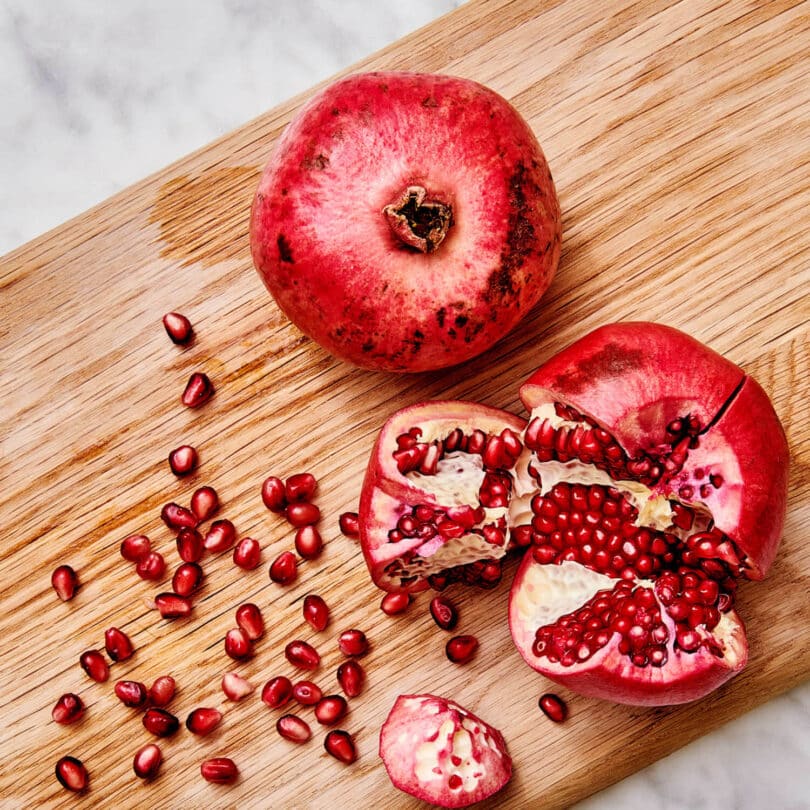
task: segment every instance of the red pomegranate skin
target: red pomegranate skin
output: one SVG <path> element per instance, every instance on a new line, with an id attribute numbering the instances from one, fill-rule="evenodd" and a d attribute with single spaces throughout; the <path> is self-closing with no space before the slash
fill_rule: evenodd
<path id="1" fill-rule="evenodd" d="M 560 210 L 548 165 L 532 130 L 505 98 L 477 83 L 456 77 L 402 72 L 353 74 L 326 87 L 305 104 L 281 136 L 263 174 L 253 204 L 250 229 L 253 260 L 259 274 L 281 309 L 302 331 L 336 356 L 364 368 L 401 372 L 415 372 L 451 366 L 482 353 L 515 326 L 548 288 L 559 261 L 561 238 Z M 429 253 L 405 245 L 396 235 L 382 209 L 398 201 L 407 188 L 424 187 L 427 200 L 451 207 L 452 222 L 443 241 Z"/>

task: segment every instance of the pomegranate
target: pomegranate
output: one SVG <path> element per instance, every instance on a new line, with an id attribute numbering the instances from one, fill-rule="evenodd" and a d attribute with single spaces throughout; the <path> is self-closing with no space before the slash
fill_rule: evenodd
<path id="1" fill-rule="evenodd" d="M 427 694 L 399 696 L 380 732 L 379 752 L 392 783 L 399 789 L 424 801 L 443 807 L 465 807 L 489 797 L 504 787 L 511 777 L 512 765 L 504 739 L 500 732 L 453 701 Z"/>
<path id="2" fill-rule="evenodd" d="M 559 260 L 561 232 L 559 206 L 546 160 L 530 128 L 508 101 L 482 85 L 457 77 L 411 73 L 384 72 L 353 75 L 329 85 L 304 106 L 280 138 L 260 182 L 251 213 L 251 242 L 254 265 L 281 309 L 302 330 L 334 355 L 366 368 L 396 371 L 421 371 L 454 365 L 483 352 L 514 327 L 548 287 Z"/>

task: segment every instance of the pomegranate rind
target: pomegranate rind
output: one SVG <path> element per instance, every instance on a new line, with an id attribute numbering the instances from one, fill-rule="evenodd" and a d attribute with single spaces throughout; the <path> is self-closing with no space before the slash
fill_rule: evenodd
<path id="1" fill-rule="evenodd" d="M 371 576 L 376 585 L 384 590 L 417 593 L 430 587 L 424 578 L 403 587 L 385 574 L 385 567 L 404 553 L 422 545 L 423 541 L 418 538 L 403 538 L 400 542 L 390 543 L 388 533 L 409 505 L 424 503 L 436 507 L 444 506 L 433 494 L 420 489 L 398 470 L 393 454 L 397 448 L 397 437 L 408 432 L 409 428 L 421 426 L 435 435 L 445 435 L 457 427 L 468 433 L 476 429 L 497 435 L 506 427 L 520 435 L 526 426 L 523 419 L 506 411 L 467 401 L 431 401 L 416 404 L 397 411 L 386 422 L 381 430 L 371 454 L 362 489 L 359 510 L 359 523 L 361 548 Z"/>
<path id="2" fill-rule="evenodd" d="M 379 752 L 391 782 L 399 789 L 422 800 L 447 808 L 466 807 L 489 797 L 501 790 L 511 778 L 512 764 L 503 736 L 500 732 L 452 700 L 428 694 L 399 696 L 381 729 L 379 745 Z"/>
<path id="3" fill-rule="evenodd" d="M 478 355 L 513 328 L 548 288 L 560 259 L 561 212 L 546 159 L 530 127 L 504 98 L 476 82 L 456 77 L 402 72 L 355 74 L 328 85 L 303 106 L 280 137 L 263 174 L 253 204 L 250 229 L 253 260 L 259 274 L 281 309 L 302 331 L 338 357 L 365 368 L 404 372 L 444 368 Z M 426 189 L 429 197 L 453 208 L 453 224 L 435 252 L 421 253 L 401 244 L 390 228 L 382 210 L 415 184 Z"/>
<path id="4" fill-rule="evenodd" d="M 662 481 L 655 489 L 691 505 L 703 504 L 711 511 L 716 526 L 731 538 L 746 556 L 747 576 L 762 579 L 773 560 L 782 534 L 786 508 L 789 455 L 785 433 L 766 393 L 741 368 L 693 338 L 671 327 L 651 322 L 628 322 L 603 325 L 547 360 L 520 388 L 520 397 L 528 411 L 547 403 L 562 402 L 593 420 L 610 433 L 630 456 L 662 446 L 669 422 L 690 413 L 701 421 L 697 448 L 690 449 L 685 464 L 674 478 Z M 719 475 L 723 482 L 720 487 L 703 487 L 711 475 Z M 692 499 L 677 495 L 686 483 L 696 492 Z"/>

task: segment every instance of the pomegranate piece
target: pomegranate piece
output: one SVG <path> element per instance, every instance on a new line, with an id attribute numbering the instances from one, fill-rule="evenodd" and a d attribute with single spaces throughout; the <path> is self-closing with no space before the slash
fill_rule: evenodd
<path id="1" fill-rule="evenodd" d="M 148 700 L 148 690 L 144 684 L 136 681 L 123 680 L 117 682 L 114 687 L 114 691 L 116 695 L 123 704 L 131 708 L 141 708 L 145 706 Z"/>
<path id="2" fill-rule="evenodd" d="M 133 770 L 136 776 L 142 779 L 147 780 L 154 778 L 157 774 L 162 763 L 162 753 L 158 745 L 151 743 L 141 747 L 134 756 L 133 761 Z"/>
<path id="3" fill-rule="evenodd" d="M 317 704 L 323 696 L 322 691 L 316 684 L 310 681 L 299 681 L 292 686 L 292 697 L 300 704 L 306 706 L 311 706 Z"/>
<path id="4" fill-rule="evenodd" d="M 272 709 L 280 708 L 287 704 L 292 696 L 293 692 L 293 685 L 289 678 L 285 676 L 277 676 L 270 679 L 264 686 L 262 690 L 261 697 L 262 701 Z"/>
<path id="5" fill-rule="evenodd" d="M 169 452 L 168 460 L 172 473 L 178 477 L 182 477 L 190 474 L 197 468 L 199 461 L 199 457 L 196 449 L 189 445 L 183 445 Z"/>
<path id="6" fill-rule="evenodd" d="M 193 606 L 190 598 L 171 592 L 163 592 L 156 595 L 154 601 L 155 606 L 160 613 L 162 618 L 170 619 L 183 618 L 190 616 Z"/>
<path id="7" fill-rule="evenodd" d="M 317 487 L 317 479 L 310 473 L 298 473 L 287 478 L 284 484 L 284 492 L 286 500 L 289 504 L 305 501 L 311 501 Z"/>
<path id="8" fill-rule="evenodd" d="M 275 476 L 270 476 L 262 483 L 261 495 L 263 502 L 267 509 L 275 513 L 283 513 L 287 506 L 284 482 L 279 478 Z"/>
<path id="9" fill-rule="evenodd" d="M 55 775 L 61 785 L 68 790 L 75 792 L 82 792 L 87 789 L 89 782 L 89 775 L 86 768 L 80 760 L 71 756 L 64 756 L 57 761 L 55 768 Z"/>
<path id="10" fill-rule="evenodd" d="M 461 664 L 465 664 L 472 660 L 479 647 L 479 643 L 476 637 L 471 635 L 461 635 L 451 638 L 446 644 L 445 650 L 447 658 L 454 663 Z"/>
<path id="11" fill-rule="evenodd" d="M 539 698 L 538 703 L 539 707 L 548 718 L 557 723 L 561 723 L 565 721 L 568 712 L 566 703 L 558 696 L 552 693 L 546 693 Z"/>
<path id="12" fill-rule="evenodd" d="M 261 638 L 265 631 L 264 619 L 258 606 L 253 603 L 246 603 L 241 605 L 237 608 L 235 616 L 238 627 L 242 630 L 251 641 Z"/>
<path id="13" fill-rule="evenodd" d="M 315 524 L 320 518 L 320 509 L 315 505 L 308 502 L 296 502 L 288 505 L 285 511 L 285 515 L 289 523 L 294 527 L 299 528 Z"/>
<path id="14" fill-rule="evenodd" d="M 343 763 L 348 765 L 356 761 L 357 757 L 356 747 L 353 739 L 349 733 L 344 730 L 333 730 L 328 733 L 324 739 L 324 748 L 329 754 Z"/>
<path id="15" fill-rule="evenodd" d="M 142 723 L 145 729 L 155 736 L 163 738 L 171 736 L 176 733 L 180 726 L 179 719 L 167 711 L 161 708 L 151 707 L 147 709 L 142 718 Z"/>
<path id="16" fill-rule="evenodd" d="M 108 663 L 100 652 L 96 650 L 89 650 L 81 654 L 80 659 L 80 665 L 87 675 L 93 680 L 97 682 L 104 682 L 108 680 L 110 672 Z"/>
<path id="17" fill-rule="evenodd" d="M 120 548 L 121 556 L 126 560 L 132 562 L 138 562 L 151 551 L 151 544 L 150 540 L 147 536 L 140 534 L 127 536 L 122 542 Z"/>
<path id="18" fill-rule="evenodd" d="M 111 660 L 117 662 L 129 659 L 134 654 L 134 648 L 131 640 L 128 635 L 118 628 L 112 627 L 105 631 L 105 649 Z"/>
<path id="19" fill-rule="evenodd" d="M 221 519 L 213 522 L 209 528 L 204 540 L 204 545 L 205 549 L 213 553 L 219 553 L 230 549 L 236 541 L 236 530 L 233 523 L 229 520 L 225 519 Z"/>
<path id="20" fill-rule="evenodd" d="M 307 622 L 315 631 L 320 632 L 324 630 L 328 624 L 329 618 L 329 609 L 323 598 L 315 594 L 308 594 L 305 598 L 303 604 L 303 617 Z"/>
<path id="21" fill-rule="evenodd" d="M 359 657 L 365 655 L 368 650 L 368 639 L 362 631 L 355 629 L 350 629 L 341 633 L 338 639 L 338 645 L 341 652 L 346 656 Z"/>
<path id="22" fill-rule="evenodd" d="M 201 775 L 206 781 L 218 784 L 232 784 L 238 777 L 239 772 L 235 763 L 232 759 L 223 757 L 215 757 L 203 761 L 200 766 Z"/>
<path id="23" fill-rule="evenodd" d="M 406 612 L 412 600 L 411 594 L 405 592 L 390 592 L 383 597 L 380 604 L 380 608 L 382 612 L 389 616 L 399 615 Z"/>
<path id="24" fill-rule="evenodd" d="M 310 560 L 315 559 L 320 556 L 324 545 L 322 537 L 316 528 L 310 524 L 297 529 L 294 542 L 296 551 L 304 559 Z"/>
<path id="25" fill-rule="evenodd" d="M 79 696 L 73 693 L 66 693 L 59 698 L 52 710 L 52 719 L 58 724 L 67 725 L 78 721 L 83 715 L 85 710 L 85 706 Z"/>
<path id="26" fill-rule="evenodd" d="M 192 511 L 176 503 L 172 502 L 164 505 L 161 511 L 161 518 L 166 525 L 171 529 L 178 531 L 184 528 L 194 529 L 198 524 L 198 519 Z"/>
<path id="27" fill-rule="evenodd" d="M 337 680 L 347 697 L 351 698 L 356 697 L 361 694 L 365 680 L 365 672 L 361 664 L 355 660 L 344 661 L 338 668 L 336 674 Z"/>
<path id="28" fill-rule="evenodd" d="M 204 486 L 197 489 L 193 494 L 191 499 L 190 506 L 192 512 L 199 522 L 207 520 L 217 512 L 219 507 L 219 500 L 217 492 L 213 487 L 208 486 Z"/>
<path id="29" fill-rule="evenodd" d="M 339 526 L 341 533 L 350 538 L 359 538 L 360 534 L 358 513 L 352 512 L 344 512 L 339 517 Z"/>
<path id="30" fill-rule="evenodd" d="M 184 562 L 191 563 L 197 563 L 201 559 L 205 551 L 203 537 L 197 529 L 185 527 L 178 532 L 176 539 L 176 544 L 178 555 Z"/>
<path id="31" fill-rule="evenodd" d="M 51 583 L 58 597 L 63 601 L 68 601 L 73 598 L 78 587 L 79 583 L 77 575 L 74 569 L 68 565 L 60 565 L 52 572 Z"/>
<path id="32" fill-rule="evenodd" d="M 252 641 L 246 632 L 241 628 L 233 628 L 226 633 L 224 644 L 226 654 L 235 660 L 244 660 L 250 657 L 253 652 Z"/>
<path id="33" fill-rule="evenodd" d="M 178 567 L 173 575 L 172 586 L 174 593 L 182 597 L 188 597 L 192 594 L 200 587 L 203 577 L 203 571 L 197 562 L 185 562 Z"/>
<path id="34" fill-rule="evenodd" d="M 176 683 L 174 678 L 170 676 L 159 676 L 153 683 L 149 690 L 149 699 L 152 705 L 158 707 L 162 707 L 169 704 L 175 695 L 176 687 Z"/>
<path id="35" fill-rule="evenodd" d="M 232 701 L 237 702 L 246 697 L 254 691 L 254 687 L 247 679 L 235 672 L 225 673 L 222 679 L 221 684 L 222 689 L 227 698 Z"/>
<path id="36" fill-rule="evenodd" d="M 214 395 L 214 387 L 207 375 L 200 372 L 195 372 L 190 376 L 181 398 L 182 404 L 190 408 L 196 408 L 206 403 Z"/>
<path id="37" fill-rule="evenodd" d="M 311 730 L 308 724 L 302 719 L 293 714 L 288 714 L 279 718 L 276 724 L 276 728 L 280 736 L 289 741 L 300 744 L 306 743 L 312 736 Z"/>
<path id="38" fill-rule="evenodd" d="M 424 801 L 443 807 L 465 807 L 497 793 L 511 779 L 512 765 L 504 739 L 500 732 L 453 701 L 427 694 L 399 696 L 381 730 L 379 750 L 389 777 L 395 787 Z"/>
<path id="39" fill-rule="evenodd" d="M 233 558 L 234 564 L 245 570 L 253 570 L 259 566 L 261 562 L 261 547 L 258 541 L 250 537 L 244 537 L 239 541 L 234 549 Z"/>
<path id="40" fill-rule="evenodd" d="M 330 695 L 322 698 L 317 703 L 314 710 L 315 717 L 320 724 L 330 726 L 335 724 L 344 718 L 348 710 L 348 705 L 346 699 L 339 695 Z"/>
<path id="41" fill-rule="evenodd" d="M 434 621 L 439 628 L 450 631 L 456 627 L 459 617 L 456 606 L 447 598 L 442 596 L 438 596 L 431 599 L 429 610 Z"/>
<path id="42" fill-rule="evenodd" d="M 251 244 L 255 267 L 282 310 L 300 329 L 337 357 L 367 368 L 395 371 L 421 371 L 451 366 L 483 352 L 515 326 L 549 286 L 559 260 L 561 232 L 559 206 L 545 157 L 530 127 L 504 98 L 480 84 L 461 78 L 427 74 L 386 72 L 358 74 L 334 82 L 310 100 L 284 131 L 262 176 L 252 209 Z"/>
<path id="43" fill-rule="evenodd" d="M 136 572 L 138 576 L 147 581 L 158 581 L 163 578 L 166 568 L 166 564 L 163 555 L 155 551 L 149 551 L 136 565 Z"/>
<path id="44" fill-rule="evenodd" d="M 189 343 L 193 336 L 193 330 L 191 322 L 185 315 L 175 312 L 169 312 L 164 315 L 162 321 L 165 329 L 169 337 L 175 344 L 182 345 Z"/>
<path id="45" fill-rule="evenodd" d="M 284 551 L 274 560 L 269 569 L 269 576 L 271 581 L 285 586 L 291 584 L 295 579 L 297 575 L 297 561 L 294 552 Z"/>
<path id="46" fill-rule="evenodd" d="M 285 656 L 292 665 L 302 669 L 309 670 L 317 669 L 320 663 L 320 656 L 316 649 L 306 642 L 301 640 L 294 640 L 287 644 L 285 648 Z"/>
<path id="47" fill-rule="evenodd" d="M 205 736 L 215 729 L 221 721 L 223 716 L 221 712 L 215 708 L 201 707 L 192 711 L 188 716 L 186 720 L 186 726 L 189 731 L 198 736 Z"/>

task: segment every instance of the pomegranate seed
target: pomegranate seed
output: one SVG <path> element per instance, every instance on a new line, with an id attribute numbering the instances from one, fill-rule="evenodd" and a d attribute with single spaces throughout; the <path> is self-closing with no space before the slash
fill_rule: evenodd
<path id="1" fill-rule="evenodd" d="M 109 677 L 110 672 L 108 663 L 100 652 L 96 650 L 90 650 L 83 653 L 80 657 L 80 665 L 89 677 L 96 682 L 105 682 Z"/>
<path id="2" fill-rule="evenodd" d="M 229 784 L 234 782 L 238 776 L 238 769 L 235 763 L 231 759 L 223 757 L 217 757 L 206 760 L 201 763 L 200 769 L 202 777 L 207 781 L 219 784 Z"/>
<path id="3" fill-rule="evenodd" d="M 320 701 L 322 697 L 322 690 L 314 683 L 310 681 L 300 681 L 292 686 L 292 695 L 295 700 L 302 705 L 307 706 L 314 705 Z"/>
<path id="4" fill-rule="evenodd" d="M 329 609 L 323 598 L 315 594 L 310 594 L 305 597 L 303 604 L 303 617 L 312 628 L 319 632 L 324 630 L 328 623 L 329 619 Z"/>
<path id="5" fill-rule="evenodd" d="M 162 618 L 171 619 L 188 617 L 192 611 L 192 602 L 188 597 L 182 596 L 172 592 L 162 592 L 157 595 L 154 600 L 155 606 L 159 611 Z"/>
<path id="6" fill-rule="evenodd" d="M 546 693 L 540 697 L 538 703 L 539 707 L 548 718 L 557 723 L 563 722 L 567 716 L 567 707 L 564 701 L 558 695 L 551 693 Z"/>
<path id="7" fill-rule="evenodd" d="M 368 642 L 366 636 L 362 631 L 355 629 L 350 629 L 342 633 L 338 639 L 338 646 L 342 653 L 347 656 L 359 657 L 365 655 L 368 650 Z"/>
<path id="8" fill-rule="evenodd" d="M 331 695 L 322 698 L 315 707 L 314 712 L 316 718 L 321 725 L 333 725 L 341 720 L 346 714 L 348 710 L 348 705 L 346 699 L 339 695 Z"/>
<path id="9" fill-rule="evenodd" d="M 284 487 L 285 496 L 288 503 L 292 504 L 298 502 L 310 501 L 317 487 L 317 479 L 310 473 L 300 473 L 290 476 L 286 481 Z"/>
<path id="10" fill-rule="evenodd" d="M 348 537 L 354 538 L 358 538 L 360 533 L 359 528 L 359 517 L 357 513 L 353 512 L 344 512 L 339 517 L 339 526 L 341 533 Z"/>
<path id="11" fill-rule="evenodd" d="M 252 644 L 250 639 L 247 634 L 240 628 L 234 628 L 227 632 L 224 643 L 225 651 L 227 655 L 236 660 L 242 660 L 251 656 L 252 652 Z"/>
<path id="12" fill-rule="evenodd" d="M 68 565 L 61 565 L 52 572 L 51 583 L 58 597 L 63 601 L 69 601 L 73 597 L 78 586 L 78 578 L 74 569 Z"/>
<path id="13" fill-rule="evenodd" d="M 176 683 L 174 678 L 170 676 L 159 676 L 153 683 L 149 691 L 149 698 L 152 705 L 160 707 L 167 705 L 173 699 L 176 689 Z"/>
<path id="14" fill-rule="evenodd" d="M 167 711 L 160 708 L 150 707 L 144 714 L 142 718 L 142 723 L 145 729 L 157 737 L 167 737 L 173 735 L 179 728 L 179 719 Z"/>
<path id="15" fill-rule="evenodd" d="M 135 775 L 142 779 L 151 779 L 156 776 L 162 762 L 162 753 L 159 747 L 155 743 L 150 743 L 140 748 L 136 753 L 133 759 L 133 768 Z"/>
<path id="16" fill-rule="evenodd" d="M 197 563 L 202 557 L 205 549 L 202 536 L 197 529 L 184 527 L 179 532 L 176 538 L 176 543 L 178 555 L 184 562 L 191 563 Z"/>
<path id="17" fill-rule="evenodd" d="M 285 676 L 276 676 L 268 681 L 264 686 L 262 690 L 261 697 L 262 701 L 272 709 L 280 708 L 288 703 L 292 695 L 292 682 Z"/>
<path id="18" fill-rule="evenodd" d="M 222 690 L 228 699 L 232 701 L 239 701 L 250 694 L 254 691 L 254 686 L 245 678 L 235 672 L 230 672 L 223 676 L 221 684 Z"/>
<path id="19" fill-rule="evenodd" d="M 213 553 L 217 553 L 225 551 L 229 549 L 234 545 L 236 538 L 236 531 L 233 523 L 225 518 L 212 523 L 205 537 L 204 544 L 205 549 Z"/>
<path id="20" fill-rule="evenodd" d="M 105 633 L 105 648 L 108 655 L 113 661 L 117 662 L 126 660 L 132 656 L 134 652 L 134 648 L 130 639 L 124 632 L 117 628 L 111 627 Z"/>
<path id="21" fill-rule="evenodd" d="M 132 708 L 140 708 L 146 705 L 148 698 L 148 692 L 146 687 L 142 682 L 123 680 L 116 683 L 114 687 L 114 691 L 116 695 L 123 704 Z"/>
<path id="22" fill-rule="evenodd" d="M 194 513 L 190 510 L 176 503 L 172 502 L 164 505 L 161 511 L 161 518 L 166 525 L 171 529 L 178 531 L 183 528 L 196 528 L 198 521 Z"/>
<path id="23" fill-rule="evenodd" d="M 82 792 L 87 788 L 89 780 L 88 772 L 82 762 L 77 758 L 70 756 L 65 756 L 58 760 L 55 767 L 55 775 L 62 786 L 67 789 L 74 792 Z"/>
<path id="24" fill-rule="evenodd" d="M 266 508 L 275 513 L 280 513 L 284 511 L 287 505 L 284 484 L 281 479 L 275 476 L 269 476 L 263 483 L 261 491 L 261 496 Z"/>
<path id="25" fill-rule="evenodd" d="M 64 725 L 70 724 L 79 720 L 84 715 L 85 707 L 80 697 L 73 693 L 66 693 L 59 698 L 52 710 L 52 718 L 56 723 Z"/>
<path id="26" fill-rule="evenodd" d="M 195 372 L 190 377 L 181 398 L 182 404 L 188 407 L 193 408 L 199 407 L 208 401 L 214 393 L 214 387 L 205 373 Z"/>
<path id="27" fill-rule="evenodd" d="M 204 486 L 197 489 L 192 495 L 190 504 L 191 510 L 198 520 L 202 522 L 208 519 L 215 514 L 219 507 L 219 501 L 217 492 L 211 486 Z"/>
<path id="28" fill-rule="evenodd" d="M 306 743 L 311 737 L 311 730 L 308 724 L 302 719 L 292 714 L 288 714 L 279 718 L 276 724 L 276 728 L 280 736 L 289 741 L 301 744 Z"/>
<path id="29" fill-rule="evenodd" d="M 314 524 L 320 519 L 320 511 L 318 507 L 311 503 L 307 502 L 299 502 L 288 505 L 285 514 L 288 521 L 291 525 L 297 528 Z"/>
<path id="30" fill-rule="evenodd" d="M 179 477 L 185 476 L 191 473 L 197 468 L 199 461 L 199 457 L 195 448 L 189 445 L 183 445 L 169 452 L 168 460 L 172 473 Z"/>
<path id="31" fill-rule="evenodd" d="M 193 335 L 193 331 L 192 324 L 186 316 L 180 313 L 174 312 L 169 312 L 164 315 L 162 321 L 165 329 L 170 339 L 176 344 L 180 345 L 188 343 Z"/>
<path id="32" fill-rule="evenodd" d="M 454 604 L 446 597 L 438 596 L 432 599 L 430 603 L 430 613 L 438 627 L 445 630 L 450 630 L 454 629 L 458 622 L 458 611 Z"/>
<path id="33" fill-rule="evenodd" d="M 285 551 L 278 556 L 271 565 L 269 569 L 269 577 L 274 582 L 283 585 L 287 585 L 293 582 L 297 575 L 297 561 L 293 552 L 289 551 Z"/>
<path id="34" fill-rule="evenodd" d="M 233 558 L 234 563 L 239 567 L 245 570 L 252 570 L 258 567 L 261 562 L 261 548 L 258 541 L 249 537 L 244 537 L 239 542 L 234 549 Z"/>
<path id="35" fill-rule="evenodd" d="M 210 733 L 221 722 L 223 714 L 215 708 L 210 708 L 202 707 L 193 710 L 188 716 L 186 720 L 186 726 L 188 730 L 197 735 L 204 736 Z"/>
<path id="36" fill-rule="evenodd" d="M 380 608 L 387 616 L 394 616 L 404 613 L 410 605 L 412 598 L 410 594 L 406 592 L 393 592 L 385 595 L 381 601 Z"/>
<path id="37" fill-rule="evenodd" d="M 188 597 L 198 589 L 202 581 L 203 575 L 203 571 L 199 564 L 195 562 L 185 562 L 178 567 L 173 575 L 172 586 L 174 593 L 182 597 Z"/>
<path id="38" fill-rule="evenodd" d="M 304 641 L 300 640 L 294 640 L 286 645 L 285 650 L 285 656 L 291 664 L 302 669 L 309 670 L 314 670 L 320 665 L 320 655 L 311 645 Z"/>
<path id="39" fill-rule="evenodd" d="M 147 536 L 140 534 L 127 536 L 121 543 L 120 550 L 121 556 L 126 560 L 132 562 L 138 562 L 151 551 L 151 542 Z"/>
<path id="40" fill-rule="evenodd" d="M 326 736 L 324 740 L 324 748 L 329 754 L 343 763 L 348 765 L 356 761 L 357 757 L 356 748 L 353 740 L 350 734 L 344 730 L 332 730 Z"/>
<path id="41" fill-rule="evenodd" d="M 143 579 L 149 581 L 157 581 L 163 578 L 166 568 L 165 559 L 161 553 L 153 551 L 149 551 L 136 565 L 136 573 Z"/>
<path id="42" fill-rule="evenodd" d="M 360 663 L 354 660 L 350 660 L 343 663 L 338 667 L 337 674 L 337 680 L 346 695 L 351 698 L 356 697 L 362 692 L 365 676 L 365 672 Z"/>
<path id="43" fill-rule="evenodd" d="M 236 621 L 238 626 L 247 636 L 252 641 L 259 639 L 264 634 L 265 626 L 261 612 L 258 606 L 252 603 L 246 603 L 239 606 L 236 611 Z"/>
<path id="44" fill-rule="evenodd" d="M 469 662 L 477 651 L 479 644 L 477 639 L 471 635 L 462 635 L 451 638 L 446 645 L 446 653 L 447 657 L 451 662 L 459 664 L 465 664 Z"/>
<path id="45" fill-rule="evenodd" d="M 309 560 L 316 559 L 322 552 L 324 543 L 320 534 L 316 528 L 310 524 L 297 529 L 294 542 L 296 550 L 302 558 Z"/>

